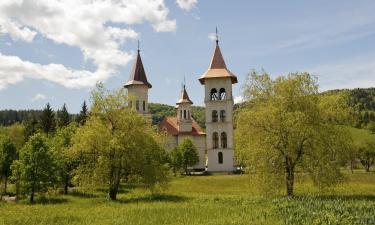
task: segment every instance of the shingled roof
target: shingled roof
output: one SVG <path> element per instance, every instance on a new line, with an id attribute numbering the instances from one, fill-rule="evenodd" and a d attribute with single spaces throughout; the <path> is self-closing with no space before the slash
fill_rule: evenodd
<path id="1" fill-rule="evenodd" d="M 205 134 L 202 130 L 202 129 L 195 120 L 192 119 L 192 131 L 188 132 L 180 132 L 178 129 L 178 125 L 177 118 L 175 117 L 165 117 L 159 125 L 159 129 L 162 131 L 164 131 L 171 135 L 176 136 L 180 134 L 189 134 L 195 136 L 201 135 L 205 135 Z"/>
<path id="2" fill-rule="evenodd" d="M 230 71 L 227 68 L 217 41 L 216 44 L 215 50 L 212 58 L 211 63 L 208 69 L 199 79 L 200 83 L 204 85 L 205 79 L 214 78 L 231 78 L 232 82 L 232 84 L 237 83 L 237 77 Z"/>
<path id="3" fill-rule="evenodd" d="M 129 81 L 123 86 L 126 87 L 127 87 L 131 85 L 145 85 L 149 88 L 152 88 L 152 85 L 148 82 L 140 54 L 140 52 L 138 49 L 136 61 L 134 62 L 131 73 L 129 79 Z"/>
<path id="4" fill-rule="evenodd" d="M 190 99 L 186 90 L 185 86 L 184 84 L 183 89 L 181 92 L 181 95 L 179 100 L 178 100 L 176 104 L 178 105 L 184 103 L 188 103 L 193 104 L 193 103 Z"/>

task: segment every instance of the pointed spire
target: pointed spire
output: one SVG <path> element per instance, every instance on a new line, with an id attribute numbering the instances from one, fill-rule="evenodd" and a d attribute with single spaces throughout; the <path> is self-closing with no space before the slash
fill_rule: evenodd
<path id="1" fill-rule="evenodd" d="M 185 84 L 184 83 L 181 93 L 180 98 L 176 104 L 178 105 L 184 103 L 186 103 L 193 104 L 193 103 L 190 99 L 186 90 Z"/>
<path id="2" fill-rule="evenodd" d="M 132 68 L 131 74 L 130 75 L 129 80 L 125 85 L 125 87 L 127 87 L 131 85 L 145 85 L 149 88 L 152 88 L 152 85 L 148 82 L 145 71 L 143 65 L 142 60 L 140 54 L 139 41 L 138 39 L 138 43 L 137 56 Z"/>
<path id="3" fill-rule="evenodd" d="M 219 46 L 218 33 L 217 26 L 216 29 L 216 44 L 213 56 L 212 57 L 211 62 L 208 69 L 199 79 L 200 83 L 204 85 L 204 80 L 210 78 L 231 78 L 233 84 L 238 82 L 237 81 L 237 77 L 231 72 L 227 69 L 226 65 Z"/>

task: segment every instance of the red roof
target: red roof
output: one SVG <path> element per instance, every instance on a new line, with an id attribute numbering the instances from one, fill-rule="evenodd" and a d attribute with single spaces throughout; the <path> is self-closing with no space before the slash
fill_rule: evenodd
<path id="1" fill-rule="evenodd" d="M 202 135 L 206 135 L 205 134 L 202 130 L 202 129 L 197 123 L 195 120 L 192 120 L 192 131 L 190 132 L 179 132 L 178 127 L 177 118 L 175 117 L 165 117 L 161 123 L 159 125 L 159 129 L 162 131 L 166 131 L 168 134 L 176 136 L 180 134 L 190 134 L 194 136 Z"/>
<path id="2" fill-rule="evenodd" d="M 139 49 L 138 51 L 136 61 L 134 62 L 131 73 L 129 79 L 129 81 L 123 86 L 127 87 L 131 85 L 145 85 L 149 88 L 153 87 L 152 86 L 148 81 L 146 75 L 141 58 Z"/>
<path id="3" fill-rule="evenodd" d="M 180 98 L 176 104 L 178 105 L 182 103 L 188 103 L 193 104 L 193 103 L 190 99 L 186 90 L 185 85 L 183 87 L 183 91 L 182 89 Z"/>
<path id="4" fill-rule="evenodd" d="M 231 78 L 231 80 L 233 84 L 238 82 L 236 76 L 230 71 L 227 68 L 224 60 L 219 46 L 217 42 L 215 49 L 211 62 L 211 63 L 208 69 L 199 79 L 200 83 L 204 84 L 205 79 L 214 78 Z"/>

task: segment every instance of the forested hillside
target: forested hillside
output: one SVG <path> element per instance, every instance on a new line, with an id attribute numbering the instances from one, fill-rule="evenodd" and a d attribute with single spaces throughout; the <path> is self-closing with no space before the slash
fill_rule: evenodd
<path id="1" fill-rule="evenodd" d="M 350 98 L 348 104 L 356 110 L 356 115 L 357 117 L 355 127 L 367 129 L 375 133 L 375 88 L 366 88 L 368 89 L 356 88 L 358 89 L 347 90 L 349 89 L 335 90 L 331 90 L 324 93 L 341 92 L 345 92 L 349 93 Z M 0 125 L 5 125 L 5 126 L 13 124 L 17 122 L 22 122 L 35 116 L 37 119 L 40 115 L 43 110 L 0 110 Z M 160 123 L 164 117 L 169 116 L 175 116 L 176 112 L 175 107 L 169 105 L 157 103 L 149 103 L 149 110 L 152 115 L 152 123 L 155 125 Z M 202 128 L 205 128 L 205 120 L 204 107 L 200 106 L 193 106 L 193 117 L 198 123 Z M 235 105 L 235 109 L 237 109 L 239 105 Z M 69 116 L 74 117 L 74 114 Z"/>

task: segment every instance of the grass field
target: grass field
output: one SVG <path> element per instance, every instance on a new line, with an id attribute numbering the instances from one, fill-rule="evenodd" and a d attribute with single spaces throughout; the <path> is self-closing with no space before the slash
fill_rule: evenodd
<path id="1" fill-rule="evenodd" d="M 322 194 L 306 179 L 299 178 L 296 184 L 296 197 L 288 198 L 280 196 L 266 197 L 259 196 L 250 181 L 252 176 L 244 175 L 229 175 L 197 176 L 177 178 L 172 181 L 170 187 L 162 196 L 150 197 L 149 192 L 141 188 L 129 188 L 122 190 L 118 201 L 113 202 L 106 200 L 104 192 L 98 192 L 93 195 L 86 194 L 79 192 L 66 196 L 49 197 L 37 204 L 30 205 L 25 202 L 15 203 L 0 203 L 0 224 L 12 224 L 16 225 L 39 224 L 47 225 L 56 224 L 156 224 L 273 224 L 375 224 L 375 174 L 356 171 L 355 175 L 347 173 L 348 182 L 338 187 L 333 191 Z"/>

